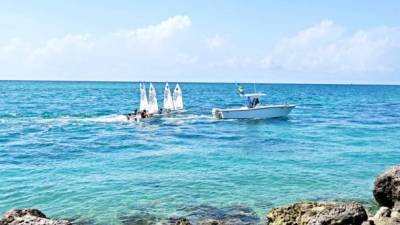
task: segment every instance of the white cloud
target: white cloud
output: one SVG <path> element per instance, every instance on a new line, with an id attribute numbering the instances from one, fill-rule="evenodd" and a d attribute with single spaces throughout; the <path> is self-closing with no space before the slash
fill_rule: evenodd
<path id="1" fill-rule="evenodd" d="M 184 36 L 182 32 L 191 26 L 191 19 L 187 16 L 173 16 L 158 24 L 131 30 L 121 31 L 98 36 L 87 34 L 69 34 L 63 37 L 48 39 L 44 44 L 35 46 L 31 43 L 19 38 L 15 38 L 5 45 L 0 47 L 0 79 L 4 76 L 13 79 L 31 79 L 38 76 L 42 79 L 96 79 L 100 74 L 108 76 L 108 79 L 142 79 L 148 75 L 158 73 L 173 65 L 196 63 L 197 57 L 185 52 Z"/>
<path id="2" fill-rule="evenodd" d="M 129 31 L 124 31 L 115 33 L 115 35 L 120 37 L 127 38 L 133 41 L 141 41 L 150 43 L 154 44 L 158 44 L 163 41 L 167 39 L 172 37 L 176 32 L 181 31 L 187 28 L 191 25 L 191 19 L 187 16 L 174 16 L 156 25 L 150 26 Z"/>
<path id="3" fill-rule="evenodd" d="M 363 78 L 365 72 L 377 72 L 388 73 L 386 82 L 397 81 L 395 72 L 400 72 L 400 27 L 382 27 L 370 28 L 349 32 L 345 28 L 327 20 L 321 22 L 301 31 L 294 35 L 280 40 L 265 54 L 267 43 L 237 42 L 227 43 L 224 37 L 217 33 L 207 38 L 191 29 L 192 23 L 188 16 L 173 16 L 157 24 L 139 28 L 100 35 L 86 34 L 69 34 L 62 37 L 45 40 L 40 44 L 27 41 L 21 38 L 15 38 L 0 47 L 0 79 L 58 79 L 65 80 L 72 79 L 95 80 L 171 80 L 172 78 L 192 81 L 199 80 L 203 81 L 216 80 L 230 81 L 240 79 L 248 79 L 260 81 L 324 82 L 326 81 L 339 82 L 351 80 L 363 81 L 371 78 Z M 236 46 L 231 43 L 245 43 Z M 251 78 L 247 76 L 242 74 L 251 74 Z"/>
<path id="4" fill-rule="evenodd" d="M 221 35 L 217 34 L 216 34 L 213 36 L 205 39 L 205 41 L 206 45 L 211 49 L 215 49 L 219 48 L 223 46 L 225 42 L 225 40 Z"/>
<path id="5" fill-rule="evenodd" d="M 279 69 L 293 71 L 338 73 L 345 72 L 389 72 L 399 70 L 400 66 L 396 63 L 400 58 L 400 27 L 382 27 L 359 30 L 352 33 L 345 32 L 345 29 L 335 24 L 331 21 L 323 21 L 318 24 L 306 29 L 291 37 L 282 39 L 275 45 L 271 51 L 262 61 L 264 66 L 271 69 Z"/>

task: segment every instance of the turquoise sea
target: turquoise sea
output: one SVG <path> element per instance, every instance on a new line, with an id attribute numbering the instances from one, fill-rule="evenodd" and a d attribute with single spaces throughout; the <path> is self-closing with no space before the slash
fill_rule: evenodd
<path id="1" fill-rule="evenodd" d="M 212 107 L 226 107 L 240 105 L 242 101 L 235 92 L 235 84 L 181 83 L 186 111 L 177 115 L 159 118 L 137 124 L 127 121 L 123 115 L 138 106 L 139 92 L 137 83 L 111 82 L 68 82 L 0 81 L 0 214 L 14 207 L 38 207 L 51 217 L 72 218 L 91 224 L 135 224 L 147 219 L 159 220 L 174 216 L 202 217 L 206 213 L 216 217 L 220 217 L 239 209 L 253 215 L 249 223 L 262 221 L 268 209 L 301 200 L 332 200 L 341 199 L 367 202 L 372 200 L 372 187 L 375 176 L 390 166 L 400 163 L 400 86 L 342 85 L 257 84 L 257 90 L 267 93 L 264 103 L 290 102 L 298 105 L 288 118 L 271 120 L 221 121 L 211 118 Z M 164 83 L 155 83 L 161 105 Z M 253 84 L 244 84 L 245 89 L 253 89 Z"/>

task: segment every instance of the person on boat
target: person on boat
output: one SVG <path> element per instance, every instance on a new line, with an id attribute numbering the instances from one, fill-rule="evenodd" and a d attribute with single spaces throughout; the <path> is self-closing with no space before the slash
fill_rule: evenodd
<path id="1" fill-rule="evenodd" d="M 255 107 L 259 105 L 260 103 L 259 99 L 257 98 L 255 98 L 254 101 L 253 107 Z"/>
<path id="2" fill-rule="evenodd" d="M 158 113 L 161 114 L 162 114 L 163 110 L 162 108 L 159 108 Z"/>
<path id="3" fill-rule="evenodd" d="M 143 110 L 140 115 L 141 115 L 141 118 L 148 118 L 149 116 L 149 115 L 146 110 Z"/>
<path id="4" fill-rule="evenodd" d="M 130 120 L 131 119 L 131 115 L 133 114 L 129 113 L 128 113 L 126 117 L 127 117 L 127 120 Z"/>
<path id="5" fill-rule="evenodd" d="M 135 109 L 134 111 L 134 115 L 137 115 L 138 109 Z"/>
<path id="6" fill-rule="evenodd" d="M 137 114 L 132 113 L 128 113 L 127 116 L 126 115 L 128 121 L 134 120 L 132 121 L 137 122 L 138 122 L 138 119 Z"/>
<path id="7" fill-rule="evenodd" d="M 252 108 L 253 106 L 253 102 L 252 102 L 250 97 L 248 97 L 246 101 L 246 104 L 248 108 Z"/>

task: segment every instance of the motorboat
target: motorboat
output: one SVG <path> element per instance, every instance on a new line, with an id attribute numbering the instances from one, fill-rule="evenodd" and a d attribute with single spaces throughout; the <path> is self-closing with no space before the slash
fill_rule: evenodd
<path id="1" fill-rule="evenodd" d="M 291 104 L 283 103 L 285 104 L 269 105 L 261 105 L 260 98 L 266 94 L 262 93 L 253 93 L 251 94 L 243 94 L 239 96 L 247 99 L 246 105 L 242 107 L 238 108 L 231 108 L 227 109 L 213 108 L 212 113 L 215 118 L 222 119 L 266 119 L 273 118 L 286 117 L 296 106 Z"/>

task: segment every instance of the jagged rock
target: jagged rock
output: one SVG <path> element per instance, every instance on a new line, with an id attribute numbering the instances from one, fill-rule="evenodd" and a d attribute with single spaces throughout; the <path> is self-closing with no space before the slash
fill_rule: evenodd
<path id="1" fill-rule="evenodd" d="M 366 220 L 368 221 L 364 221 L 361 225 L 374 225 L 374 222 L 371 220 Z"/>
<path id="2" fill-rule="evenodd" d="M 385 206 L 391 208 L 394 206 L 397 201 L 400 201 L 400 166 L 395 166 L 377 177 L 375 181 L 374 186 L 373 193 L 376 200 L 381 206 Z"/>
<path id="3" fill-rule="evenodd" d="M 0 225 L 72 225 L 69 221 L 63 220 L 52 220 L 46 217 L 46 215 L 39 210 L 37 209 L 12 209 L 6 213 L 0 221 Z"/>
<path id="4" fill-rule="evenodd" d="M 391 209 L 387 207 L 381 207 L 376 213 L 373 218 L 374 220 L 384 217 L 390 217 L 391 215 Z"/>
<path id="5" fill-rule="evenodd" d="M 374 219 L 373 221 L 374 225 L 400 225 L 400 220 L 396 218 L 386 217 L 382 217 L 378 219 Z"/>
<path id="6" fill-rule="evenodd" d="M 314 202 L 301 202 L 285 207 L 272 209 L 267 215 L 267 219 L 266 224 L 269 225 L 360 225 L 368 219 L 365 209 L 360 204 L 351 202 L 352 203 L 336 203 Z"/>
<path id="7" fill-rule="evenodd" d="M 394 206 L 391 210 L 391 214 L 390 216 L 394 218 L 400 218 L 400 201 L 399 201 L 397 202 L 396 202 Z"/>

